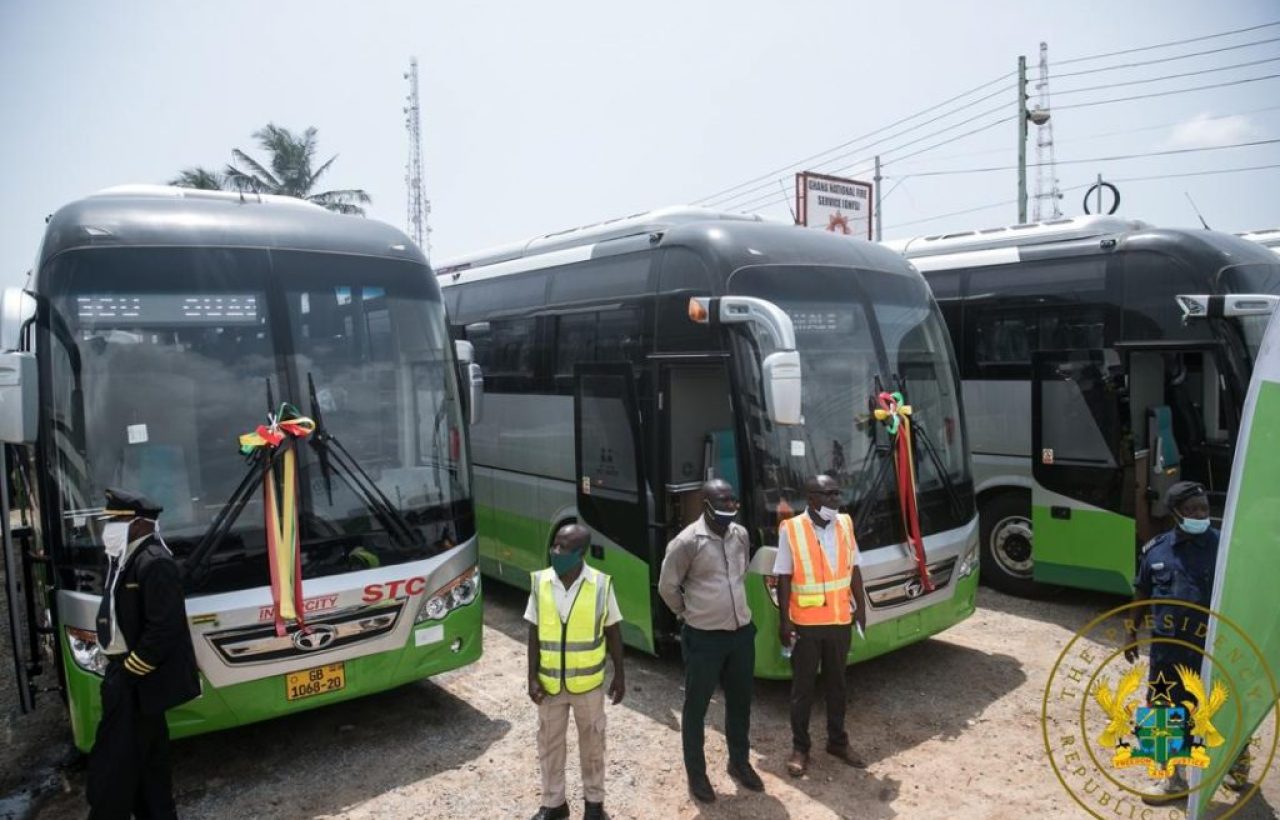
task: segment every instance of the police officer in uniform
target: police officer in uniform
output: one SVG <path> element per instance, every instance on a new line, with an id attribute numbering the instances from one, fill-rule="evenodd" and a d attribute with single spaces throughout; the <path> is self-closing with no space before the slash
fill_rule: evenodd
<path id="1" fill-rule="evenodd" d="M 98 642 L 109 661 L 101 687 L 102 714 L 90 757 L 87 791 L 91 820 L 122 818 L 175 818 L 165 711 L 200 696 L 200 683 L 187 621 L 181 575 L 173 556 L 158 534 L 157 518 L 163 508 L 141 495 L 111 488 L 106 490 L 106 521 L 102 532 L 108 567 L 97 623 Z"/>
<path id="2" fill-rule="evenodd" d="M 1209 622 L 1206 612 L 1180 604 L 1184 601 L 1207 609 L 1211 604 L 1220 534 L 1211 524 L 1209 503 L 1204 487 L 1192 481 L 1178 481 L 1168 489 L 1163 502 L 1172 514 L 1176 526 L 1145 544 L 1135 583 L 1135 602 L 1149 602 L 1151 638 L 1179 640 L 1190 646 L 1154 640 L 1149 646 L 1148 705 L 1175 706 L 1193 698 L 1182 685 L 1176 667 L 1180 665 L 1200 671 Z M 1187 791 L 1188 786 L 1180 767 L 1162 785 L 1163 796 L 1143 798 L 1149 804 L 1163 803 Z M 1238 791 L 1248 787 L 1248 747 L 1229 772 L 1226 785 Z M 1144 621 L 1141 607 L 1127 625 L 1126 658 L 1131 664 L 1138 659 L 1137 626 Z"/>

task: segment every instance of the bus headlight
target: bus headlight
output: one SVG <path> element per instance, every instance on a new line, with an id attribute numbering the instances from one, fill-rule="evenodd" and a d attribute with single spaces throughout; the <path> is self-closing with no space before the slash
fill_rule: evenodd
<path id="1" fill-rule="evenodd" d="M 957 567 L 957 577 L 960 579 L 966 578 L 978 569 L 979 561 L 978 541 L 975 539 L 968 547 L 965 554 Z"/>
<path id="2" fill-rule="evenodd" d="M 97 635 L 93 631 L 69 627 L 65 627 L 73 660 L 81 669 L 100 676 L 105 674 L 107 663 L 107 658 L 102 652 L 97 640 Z"/>
<path id="3" fill-rule="evenodd" d="M 480 572 L 478 567 L 472 567 L 426 597 L 415 620 L 416 624 L 443 619 L 453 610 L 469 605 L 476 600 L 480 589 Z"/>

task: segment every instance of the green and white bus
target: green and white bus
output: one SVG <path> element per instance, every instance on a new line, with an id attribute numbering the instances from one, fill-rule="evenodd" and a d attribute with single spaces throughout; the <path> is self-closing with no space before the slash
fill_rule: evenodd
<path id="1" fill-rule="evenodd" d="M 18 690 L 27 709 L 38 690 L 62 689 L 78 748 L 90 747 L 99 713 L 99 682 L 105 663 L 93 631 L 106 568 L 98 517 L 108 485 L 142 492 L 164 505 L 159 530 L 183 569 L 191 631 L 202 680 L 202 696 L 168 713 L 176 737 L 229 727 L 369 694 L 468 664 L 480 657 L 482 618 L 465 406 L 478 409 L 479 393 L 462 395 L 459 365 L 435 279 L 419 249 L 401 232 L 379 222 L 340 215 L 292 198 L 126 185 L 73 202 L 51 215 L 28 287 L 5 290 L 0 312 L 0 428 L 16 524 L 3 533 Z M 303 622 L 277 632 L 268 561 L 261 466 L 239 453 L 238 440 L 284 406 L 316 421 L 316 431 L 297 445 L 297 501 Z M 466 363 L 466 384 L 480 384 Z"/>
<path id="2" fill-rule="evenodd" d="M 1160 528 L 1166 512 L 1158 502 L 1164 488 L 1180 478 L 1198 481 L 1208 489 L 1216 518 L 1222 514 L 1245 394 L 1266 319 L 1258 315 L 1223 316 L 1212 322 L 1183 322 L 1178 295 L 1280 294 L 1280 259 L 1260 244 L 1217 231 L 1157 228 L 1137 220 L 1097 216 L 923 237 L 886 243 L 912 261 L 927 279 L 947 321 L 961 367 L 981 520 L 983 579 L 1014 594 L 1034 594 L 1045 584 L 1130 594 L 1139 548 Z"/>
<path id="3" fill-rule="evenodd" d="M 722 476 L 737 489 L 753 550 L 747 589 L 757 629 L 756 674 L 773 679 L 791 675 L 777 640 L 778 611 L 771 578 L 779 520 L 803 510 L 805 478 L 822 471 L 836 478 L 845 493 L 843 509 L 854 515 L 866 586 L 869 627 L 864 641 L 855 640 L 848 660 L 856 662 L 926 638 L 973 613 L 977 563 L 977 526 L 957 373 L 946 329 L 922 277 L 900 257 L 873 244 L 749 217 L 680 207 L 559 233 L 451 261 L 437 269 L 455 335 L 470 341 L 485 372 L 485 418 L 472 429 L 482 571 L 526 589 L 530 571 L 544 567 L 553 532 L 566 521 L 580 520 L 596 532 L 588 561 L 614 577 L 628 644 L 652 652 L 676 633 L 677 622 L 655 591 L 668 540 L 700 514 L 699 483 Z M 935 589 L 926 593 L 906 539 L 886 426 L 873 416 L 879 392 L 901 390 L 914 409 L 919 505 L 924 551 Z"/>

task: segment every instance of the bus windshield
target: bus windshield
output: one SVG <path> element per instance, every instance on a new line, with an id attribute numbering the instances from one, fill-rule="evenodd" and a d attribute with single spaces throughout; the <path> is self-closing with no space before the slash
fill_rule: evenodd
<path id="1" fill-rule="evenodd" d="M 426 558 L 471 537 L 474 527 L 461 414 L 442 305 L 422 265 L 356 256 L 247 249 L 111 249 L 64 253 L 47 272 L 52 388 L 48 437 L 60 510 L 63 565 L 72 568 L 67 587 L 93 592 L 101 587 L 102 561 L 96 512 L 109 485 L 142 492 L 163 505 L 160 532 L 179 560 L 187 559 L 248 474 L 249 465 L 238 449 L 238 436 L 254 430 L 285 401 L 322 423 L 322 435 L 298 444 L 298 492 L 303 579 Z M 192 593 L 213 593 L 269 584 L 262 492 L 258 488 L 190 583 Z M 323 459 L 315 441 L 330 438 L 326 452 L 342 450 Z"/>
<path id="2" fill-rule="evenodd" d="M 864 549 L 901 541 L 892 467 L 881 469 L 886 458 L 875 447 L 889 443 L 882 426 L 873 417 L 878 382 L 884 391 L 903 389 L 916 433 L 916 471 L 924 533 L 959 527 L 972 516 L 971 482 L 958 385 L 948 334 L 923 281 L 897 274 L 841 268 L 764 266 L 739 270 L 730 278 L 731 293 L 765 298 L 785 310 L 793 321 L 802 368 L 804 425 L 797 427 L 772 426 L 759 413 L 754 433 L 757 480 L 771 522 L 804 508 L 804 480 L 819 472 L 833 476 L 841 486 L 845 511 L 865 510 L 869 520 L 857 523 Z M 769 353 L 767 336 L 751 332 L 749 356 L 738 356 L 758 369 L 758 356 Z M 739 373 L 745 383 L 748 377 L 745 367 Z"/>
<path id="3" fill-rule="evenodd" d="M 1248 293 L 1280 295 L 1280 263 L 1249 263 L 1226 267 L 1220 274 L 1220 280 L 1227 293 Z M 1256 362 L 1270 316 L 1245 316 L 1238 319 L 1251 362 Z"/>

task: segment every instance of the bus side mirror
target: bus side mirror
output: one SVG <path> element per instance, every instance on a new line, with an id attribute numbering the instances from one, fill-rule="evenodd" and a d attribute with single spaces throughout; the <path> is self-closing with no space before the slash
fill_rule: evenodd
<path id="1" fill-rule="evenodd" d="M 474 347 L 471 342 L 463 340 L 455 340 L 455 351 L 468 393 L 467 398 L 468 422 L 472 427 L 481 421 L 483 407 L 484 383 L 482 369 L 474 360 Z"/>
<path id="2" fill-rule="evenodd" d="M 762 376 L 768 415 L 773 424 L 792 426 L 802 424 L 801 403 L 802 393 L 801 367 L 798 353 L 794 350 L 775 352 L 767 356 L 762 363 Z"/>
<path id="3" fill-rule="evenodd" d="M 28 444 L 35 443 L 38 417 L 36 360 L 34 354 L 25 352 L 0 353 L 0 441 L 11 444 Z"/>

